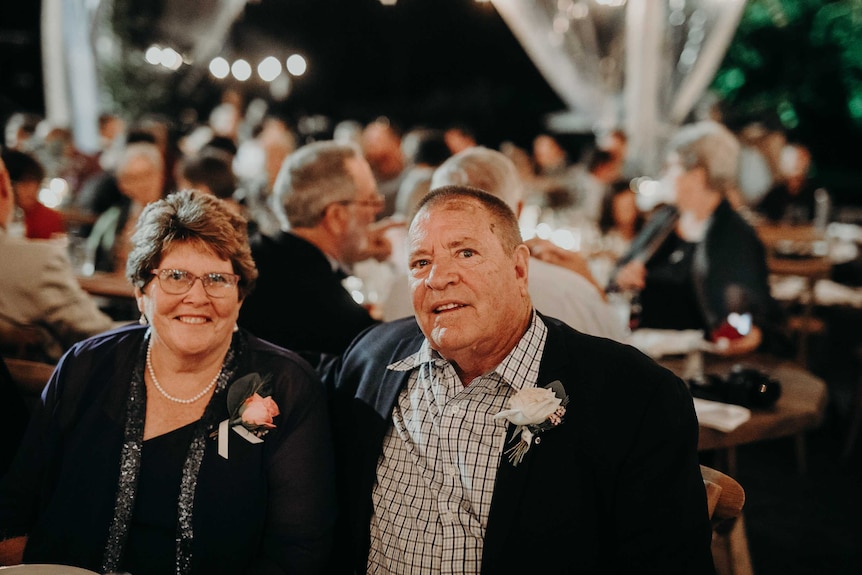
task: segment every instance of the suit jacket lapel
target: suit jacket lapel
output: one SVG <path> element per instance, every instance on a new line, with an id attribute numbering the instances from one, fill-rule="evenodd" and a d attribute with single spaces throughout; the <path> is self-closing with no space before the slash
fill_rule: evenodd
<path id="1" fill-rule="evenodd" d="M 487 557 L 489 553 L 503 552 L 507 533 L 518 526 L 514 524 L 526 494 L 527 479 L 531 477 L 531 468 L 536 446 L 531 447 L 517 466 L 512 465 L 505 451 L 515 444 L 515 426 L 511 424 L 507 428 L 506 440 L 499 464 L 489 515 L 485 538 L 483 555 Z M 567 350 L 560 333 L 550 322 L 544 321 L 549 328 L 545 347 L 542 357 L 537 385 L 542 388 L 555 380 L 561 380 L 571 398 L 572 391 L 566 381 L 572 370 L 571 351 Z M 533 477 L 532 486 L 538 484 Z"/>

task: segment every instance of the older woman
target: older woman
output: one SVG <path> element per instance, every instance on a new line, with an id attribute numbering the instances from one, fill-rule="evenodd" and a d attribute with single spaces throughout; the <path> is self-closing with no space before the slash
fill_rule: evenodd
<path id="1" fill-rule="evenodd" d="M 621 258 L 613 283 L 621 289 L 640 291 L 642 311 L 640 326 L 669 329 L 700 329 L 719 344 L 719 350 L 728 355 L 744 354 L 765 346 L 776 351 L 785 344 L 780 343 L 782 315 L 780 309 L 770 295 L 765 250 L 755 231 L 731 206 L 727 197 L 737 186 L 739 145 L 735 137 L 727 128 L 715 122 L 704 121 L 682 127 L 669 143 L 663 182 L 673 189 L 674 205 L 660 209 L 633 241 L 629 251 Z"/>
<path id="2" fill-rule="evenodd" d="M 85 340 L 71 349 L 59 362 L 15 464 L 0 488 L 0 562 L 61 563 L 104 572 L 125 571 L 138 575 L 173 573 L 310 573 L 319 571 L 328 547 L 334 513 L 331 445 L 323 389 L 310 367 L 293 353 L 263 341 L 236 327 L 238 311 L 258 275 L 247 244 L 245 222 L 213 196 L 195 191 L 182 191 L 149 205 L 140 215 L 125 273 L 134 286 L 143 325 L 126 327 Z"/>

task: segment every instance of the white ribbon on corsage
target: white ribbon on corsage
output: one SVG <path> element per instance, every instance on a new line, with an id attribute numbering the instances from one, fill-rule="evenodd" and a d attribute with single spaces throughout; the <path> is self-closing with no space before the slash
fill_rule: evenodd
<path id="1" fill-rule="evenodd" d="M 255 435 L 247 429 L 242 424 L 236 424 L 231 427 L 228 419 L 224 419 L 219 425 L 218 432 L 218 454 L 223 458 L 228 459 L 228 432 L 231 428 L 239 435 L 252 444 L 262 443 L 263 439 Z"/>

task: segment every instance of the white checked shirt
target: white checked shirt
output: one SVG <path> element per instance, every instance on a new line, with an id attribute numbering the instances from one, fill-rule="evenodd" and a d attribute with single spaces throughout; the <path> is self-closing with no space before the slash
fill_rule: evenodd
<path id="1" fill-rule="evenodd" d="M 516 346 L 493 371 L 475 379 L 466 388 L 462 385 L 452 365 L 431 349 L 427 340 L 416 354 L 387 367 L 396 371 L 411 371 L 407 385 L 400 393 L 392 415 L 393 422 L 384 439 L 382 454 L 377 465 L 377 482 L 372 492 L 373 506 L 368 574 L 474 574 L 480 572 L 483 543 L 498 466 L 505 440 L 506 420 L 493 420 L 494 415 L 504 409 L 510 396 L 521 388 L 535 387 L 548 329 L 534 312 L 530 327 Z"/>

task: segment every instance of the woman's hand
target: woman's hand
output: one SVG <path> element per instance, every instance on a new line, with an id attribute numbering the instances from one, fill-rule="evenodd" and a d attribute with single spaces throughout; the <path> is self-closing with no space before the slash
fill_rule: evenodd
<path id="1" fill-rule="evenodd" d="M 641 290 L 645 288 L 646 270 L 645 266 L 641 261 L 633 260 L 621 267 L 615 277 L 615 283 L 624 290 Z"/>
<path id="2" fill-rule="evenodd" d="M 403 219 L 391 218 L 384 218 L 368 226 L 367 235 L 368 242 L 366 252 L 367 258 L 373 258 L 382 263 L 391 257 L 392 251 L 392 244 L 390 240 L 387 236 L 387 232 L 391 229 L 405 227 L 406 223 Z"/>
<path id="3" fill-rule="evenodd" d="M 727 357 L 745 355 L 753 352 L 757 350 L 763 341 L 763 335 L 761 330 L 756 326 L 752 326 L 750 330 L 746 335 L 732 339 L 721 337 L 717 338 L 715 342 L 714 351 L 719 355 Z"/>

